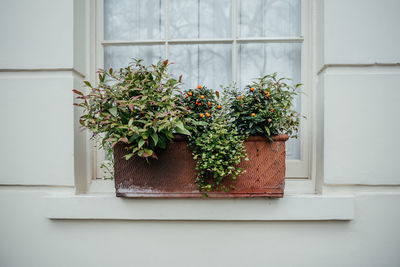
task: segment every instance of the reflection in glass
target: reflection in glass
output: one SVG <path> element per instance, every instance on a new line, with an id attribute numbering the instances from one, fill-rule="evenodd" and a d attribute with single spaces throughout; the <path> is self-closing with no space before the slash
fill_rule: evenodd
<path id="1" fill-rule="evenodd" d="M 148 0 L 144 1 L 136 0 L 104 0 L 104 40 L 135 40 L 164 39 L 164 34 L 163 10 L 164 0 Z"/>
<path id="2" fill-rule="evenodd" d="M 244 88 L 248 84 L 255 78 L 264 76 L 273 72 L 277 72 L 280 77 L 288 77 L 293 79 L 293 83 L 299 83 L 301 80 L 301 44 L 295 43 L 251 43 L 247 44 L 239 44 L 239 82 L 240 88 Z M 287 159 L 300 159 L 300 139 L 290 139 L 287 143 Z M 301 107 L 300 103 L 301 99 L 299 95 L 294 103 L 296 111 L 300 112 Z"/>
<path id="3" fill-rule="evenodd" d="M 231 0 L 170 0 L 170 38 L 173 39 L 206 38 L 230 38 L 232 34 L 231 27 Z"/>
<path id="4" fill-rule="evenodd" d="M 239 7 L 239 37 L 295 37 L 301 35 L 301 0 L 254 0 L 250 1 L 246 0 L 240 0 Z"/>
<path id="5" fill-rule="evenodd" d="M 122 67 L 126 67 L 130 63 L 131 63 L 133 58 L 138 59 L 143 59 L 143 64 L 148 65 L 156 62 L 163 58 L 163 52 L 164 46 L 160 45 L 149 45 L 147 46 L 106 46 L 104 49 L 104 65 L 105 69 L 109 69 L 111 67 L 116 70 L 118 70 Z"/>
<path id="6" fill-rule="evenodd" d="M 231 83 L 232 79 L 231 44 L 209 44 L 205 45 L 174 45 L 170 46 L 170 62 L 174 63 L 171 67 L 171 72 L 179 77 L 182 73 L 183 77 L 182 81 L 186 87 L 193 88 L 199 84 L 204 85 L 210 88 L 219 89 L 221 85 L 226 85 Z"/>

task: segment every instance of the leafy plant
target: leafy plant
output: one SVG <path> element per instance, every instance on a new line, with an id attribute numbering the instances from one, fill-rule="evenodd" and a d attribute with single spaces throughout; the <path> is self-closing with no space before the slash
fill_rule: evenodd
<path id="1" fill-rule="evenodd" d="M 89 90 L 88 94 L 79 91 L 73 90 L 83 102 L 74 104 L 84 109 L 84 114 L 80 119 L 81 125 L 93 132 L 93 137 L 100 136 L 102 147 L 108 143 L 112 147 L 119 142 L 125 143 L 129 152 L 124 156 L 128 159 L 135 155 L 146 158 L 157 158 L 156 150 L 165 148 L 168 141 L 172 140 L 174 133 L 190 135 L 184 124 L 183 117 L 186 109 L 178 100 L 176 95 L 180 82 L 168 76 L 168 60 L 160 61 L 156 64 L 145 67 L 140 60 L 136 60 L 125 68 L 121 68 L 117 73 L 112 70 L 98 70 L 99 82 L 97 86 L 93 86 L 86 80 L 85 84 Z"/>
<path id="2" fill-rule="evenodd" d="M 260 134 L 269 138 L 274 135 L 285 133 L 292 137 L 297 137 L 298 129 L 300 121 L 300 115 L 293 107 L 294 98 L 299 94 L 296 90 L 302 84 L 297 84 L 290 86 L 287 82 L 291 79 L 283 78 L 277 78 L 277 72 L 258 79 L 246 87 L 244 91 L 232 90 L 226 92 L 230 99 L 231 107 L 229 113 L 234 119 L 234 123 L 239 132 L 244 134 L 255 135 Z"/>
<path id="3" fill-rule="evenodd" d="M 244 141 L 249 135 L 261 134 L 270 137 L 284 132 L 293 137 L 297 136 L 300 115 L 293 109 L 293 102 L 297 94 L 296 90 L 300 85 L 289 86 L 285 78 L 278 79 L 276 73 L 259 78 L 243 90 L 224 88 L 224 94 L 220 97 L 219 92 L 199 85 L 196 89 L 189 89 L 180 93 L 178 87 L 181 81 L 170 77 L 168 73 L 168 61 L 160 61 L 156 64 L 146 67 L 138 59 L 129 65 L 115 73 L 112 69 L 98 71 L 99 81 L 95 87 L 85 80 L 86 87 L 90 91 L 86 94 L 77 90 L 73 90 L 82 102 L 74 104 L 84 109 L 84 114 L 80 119 L 81 125 L 93 132 L 93 137 L 101 140 L 102 147 L 109 151 L 118 143 L 124 143 L 127 150 L 125 157 L 127 160 L 134 156 L 157 158 L 157 150 L 166 148 L 167 142 L 172 140 L 175 134 L 186 134 L 196 162 L 198 190 L 206 193 L 213 190 L 228 190 L 235 187 L 226 179 L 234 180 L 245 171 L 238 165 L 244 157 L 248 161 L 245 150 Z M 112 177 L 112 167 L 104 165 L 102 166 Z"/>
<path id="4" fill-rule="evenodd" d="M 196 181 L 199 186 L 199 191 L 208 192 L 212 190 L 222 190 L 226 191 L 233 187 L 232 183 L 227 187 L 223 181 L 229 177 L 233 182 L 239 175 L 243 173 L 243 169 L 237 166 L 246 155 L 244 144 L 245 135 L 239 135 L 223 107 L 228 104 L 223 101 L 219 100 L 219 93 L 205 87 L 198 86 L 197 89 L 190 89 L 185 91 L 182 101 L 187 108 L 186 117 L 190 119 L 191 129 L 192 134 L 189 138 L 189 144 L 193 151 L 193 157 L 196 161 L 197 178 Z"/>

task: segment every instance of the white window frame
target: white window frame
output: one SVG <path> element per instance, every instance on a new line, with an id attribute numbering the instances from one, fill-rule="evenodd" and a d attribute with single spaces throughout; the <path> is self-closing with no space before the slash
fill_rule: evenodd
<path id="1" fill-rule="evenodd" d="M 302 43 L 301 56 L 301 78 L 303 93 L 301 103 L 301 113 L 308 118 L 302 119 L 300 127 L 300 140 L 301 145 L 300 160 L 286 160 L 286 193 L 315 193 L 315 161 L 315 132 L 312 113 L 313 108 L 313 91 L 316 81 L 316 76 L 314 59 L 315 52 L 313 49 L 314 44 L 315 20 L 314 0 L 301 0 L 301 37 L 282 37 L 242 38 L 237 38 L 238 22 L 238 0 L 232 0 L 232 34 L 233 38 L 199 39 L 169 39 L 169 4 L 170 0 L 166 0 L 164 7 L 165 17 L 165 40 L 131 40 L 127 41 L 111 40 L 104 40 L 104 0 L 90 0 L 90 60 L 89 75 L 88 79 L 94 84 L 96 83 L 96 75 L 94 75 L 96 70 L 104 67 L 104 47 L 112 45 L 165 45 L 165 55 L 168 59 L 169 50 L 168 52 L 169 44 L 232 44 L 232 76 L 234 81 L 237 81 L 238 44 L 243 43 L 272 43 L 287 42 Z M 94 188 L 100 188 L 104 189 L 103 185 L 98 186 L 94 180 L 100 177 L 101 170 L 99 167 L 104 158 L 104 153 L 101 152 L 92 144 L 92 175 L 90 183 L 95 184 Z M 97 192 L 93 188 L 88 191 Z"/>

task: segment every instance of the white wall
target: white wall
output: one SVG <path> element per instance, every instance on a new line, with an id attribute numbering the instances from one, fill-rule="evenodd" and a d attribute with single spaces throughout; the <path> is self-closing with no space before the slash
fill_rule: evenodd
<path id="1" fill-rule="evenodd" d="M 156 221 L 50 220 L 45 217 L 43 197 L 47 195 L 69 195 L 75 192 L 73 185 L 88 173 L 84 160 L 89 156 L 84 153 L 86 144 L 73 122 L 79 114 L 72 108 L 73 96 L 71 90 L 79 85 L 87 71 L 87 42 L 86 5 L 77 0 L 39 0 L 33 1 L 3 0 L 0 11 L 0 128 L 0 266 L 116 266 L 123 265 L 146 266 L 354 266 L 399 266 L 400 225 L 400 171 L 397 153 L 400 149 L 400 142 L 397 136 L 400 93 L 399 40 L 399 1 L 328 0 L 318 1 L 318 53 L 317 100 L 323 114 L 314 114 L 324 120 L 317 139 L 323 154 L 319 159 L 320 191 L 324 194 L 353 194 L 356 200 L 355 217 L 352 221 L 280 221 L 270 222 Z M 377 62 L 381 64 L 367 66 Z"/>
<path id="2" fill-rule="evenodd" d="M 324 34 L 325 38 L 325 64 L 351 64 L 392 63 L 400 63 L 400 51 L 399 47 L 400 39 L 400 32 L 398 28 L 400 24 L 400 18 L 399 14 L 400 6 L 400 1 L 396 0 L 326 0 L 324 5 L 325 11 L 325 30 Z"/>

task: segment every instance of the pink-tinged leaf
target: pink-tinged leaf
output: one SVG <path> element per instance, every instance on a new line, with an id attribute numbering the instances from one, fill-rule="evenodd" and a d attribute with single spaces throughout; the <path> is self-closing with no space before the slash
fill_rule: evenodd
<path id="1" fill-rule="evenodd" d="M 134 105 L 129 105 L 129 109 L 133 112 L 133 109 Z"/>
<path id="2" fill-rule="evenodd" d="M 181 76 L 180 74 L 179 79 L 178 81 L 181 82 L 182 80 L 182 74 Z"/>
<path id="3" fill-rule="evenodd" d="M 139 96 L 135 96 L 131 98 L 131 100 L 135 100 L 143 96 L 144 95 L 137 95 Z"/>
<path id="4" fill-rule="evenodd" d="M 141 156 L 146 158 L 150 156 L 147 152 L 143 152 L 143 154 Z"/>
<path id="5" fill-rule="evenodd" d="M 76 94 L 83 96 L 83 93 L 75 89 L 71 90 Z"/>
<path id="6" fill-rule="evenodd" d="M 165 67 L 168 63 L 168 59 L 163 62 L 163 63 Z"/>
<path id="7" fill-rule="evenodd" d="M 125 137 L 121 138 L 118 140 L 121 141 L 125 143 L 129 144 L 129 140 Z"/>
<path id="8" fill-rule="evenodd" d="M 151 156 L 152 158 L 157 159 L 158 159 L 157 155 L 153 152 Z"/>

